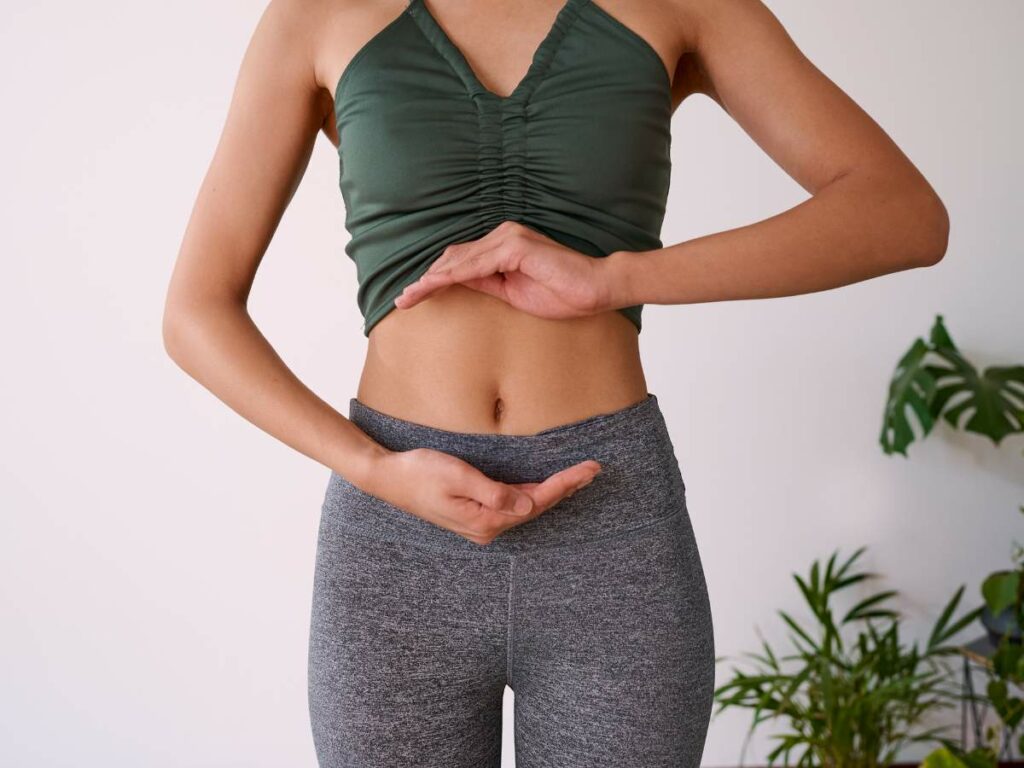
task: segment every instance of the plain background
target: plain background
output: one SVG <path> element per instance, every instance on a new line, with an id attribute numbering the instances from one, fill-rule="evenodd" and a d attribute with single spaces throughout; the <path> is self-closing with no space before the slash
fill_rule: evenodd
<path id="1" fill-rule="evenodd" d="M 160 323 L 166 285 L 190 209 L 221 129 L 239 63 L 264 2 L 224 1 L 163 4 L 116 2 L 5 4 L 0 19 L 2 190 L 2 489 L 0 763 L 12 766 L 194 766 L 314 766 L 306 700 L 306 650 L 316 528 L 329 471 L 254 428 L 180 371 L 162 350 Z M 923 639 L 938 611 L 961 583 L 974 605 L 983 575 L 1010 562 L 1011 542 L 1024 532 L 1017 506 L 1024 501 L 1024 443 L 1018 435 L 996 449 L 983 438 L 942 428 L 902 457 L 884 457 L 877 442 L 889 376 L 900 354 L 942 313 L 957 344 L 977 365 L 1024 363 L 1021 81 L 1024 4 L 1017 0 L 864 2 L 772 0 L 769 5 L 807 55 L 884 127 L 937 188 L 953 219 L 948 255 L 940 264 L 817 294 L 782 299 L 647 308 L 641 342 L 650 391 L 658 394 L 676 446 L 711 594 L 718 654 L 757 650 L 757 627 L 779 648 L 787 648 L 777 608 L 804 614 L 791 574 L 835 550 L 869 546 L 863 562 L 900 591 L 909 639 Z M 256 321 L 294 371 L 343 413 L 355 390 L 364 351 L 333 147 L 321 136 L 306 176 L 265 259 L 250 301 Z M 674 179 L 662 240 L 667 244 L 760 220 L 801 202 L 807 195 L 711 100 L 694 96 L 675 114 Z M 737 765 L 749 714 L 727 713 L 711 722 L 704 764 Z M 768 733 L 752 740 L 746 762 L 763 765 Z M 506 709 L 506 765 L 512 765 L 511 710 Z"/>

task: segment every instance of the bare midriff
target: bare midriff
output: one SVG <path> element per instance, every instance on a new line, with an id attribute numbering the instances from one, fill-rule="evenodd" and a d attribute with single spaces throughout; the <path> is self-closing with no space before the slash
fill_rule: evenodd
<path id="1" fill-rule="evenodd" d="M 356 396 L 363 404 L 394 417 L 437 428 L 460 432 L 526 435 L 625 407 L 643 400 L 648 393 L 639 353 L 639 336 L 635 324 L 615 309 L 580 318 L 554 320 L 541 318 L 517 309 L 499 299 L 459 284 L 441 289 L 409 309 L 394 308 L 371 329 L 367 353 Z"/>

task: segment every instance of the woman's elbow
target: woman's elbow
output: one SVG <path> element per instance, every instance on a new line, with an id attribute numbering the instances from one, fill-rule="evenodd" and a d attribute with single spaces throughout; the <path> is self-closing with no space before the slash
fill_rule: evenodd
<path id="1" fill-rule="evenodd" d="M 168 293 L 163 310 L 162 325 L 162 342 L 166 354 L 182 368 L 187 368 L 187 360 L 202 330 L 207 313 L 201 310 L 204 303 L 184 289 L 172 289 Z"/>
<path id="2" fill-rule="evenodd" d="M 948 212 L 941 199 L 930 186 L 926 185 L 909 196 L 911 201 L 905 209 L 906 221 L 909 229 L 913 234 L 908 252 L 911 267 L 933 266 L 941 261 L 945 255 L 948 247 L 950 221 Z"/>
<path id="3" fill-rule="evenodd" d="M 163 347 L 166 354 L 174 361 L 180 365 L 187 345 L 185 340 L 186 334 L 185 329 L 188 324 L 188 313 L 179 303 L 168 298 L 164 306 L 161 329 Z"/>

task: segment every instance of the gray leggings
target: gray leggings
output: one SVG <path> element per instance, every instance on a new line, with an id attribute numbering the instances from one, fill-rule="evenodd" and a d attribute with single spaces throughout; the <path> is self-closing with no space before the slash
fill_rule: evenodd
<path id="1" fill-rule="evenodd" d="M 503 691 L 506 685 L 514 691 L 516 768 L 696 768 L 700 763 L 711 712 L 714 683 L 714 643 L 709 598 L 677 460 L 655 394 L 638 403 L 529 435 L 463 433 L 425 426 L 385 414 L 351 398 L 349 418 L 371 437 L 394 451 L 426 446 L 457 456 L 503 483 L 538 481 L 576 462 L 595 458 L 603 467 L 593 482 L 531 521 L 509 530 L 484 547 L 367 494 L 332 472 L 322 510 L 317 549 L 309 651 L 309 704 L 313 736 L 320 768 L 488 768 L 500 766 Z"/>

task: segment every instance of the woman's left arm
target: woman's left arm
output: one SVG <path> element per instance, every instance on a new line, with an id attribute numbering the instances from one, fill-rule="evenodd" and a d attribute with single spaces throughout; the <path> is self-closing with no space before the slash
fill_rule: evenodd
<path id="1" fill-rule="evenodd" d="M 700 89 L 723 107 L 762 149 L 813 196 L 800 204 L 766 220 L 646 252 L 613 252 L 603 262 L 610 309 L 642 303 L 675 304 L 785 296 L 820 291 L 901 270 L 936 264 L 946 252 L 949 223 L 944 205 L 926 179 L 871 117 L 803 55 L 778 20 L 759 0 L 688 0 L 687 9 L 695 9 L 696 56 L 703 74 Z"/>

